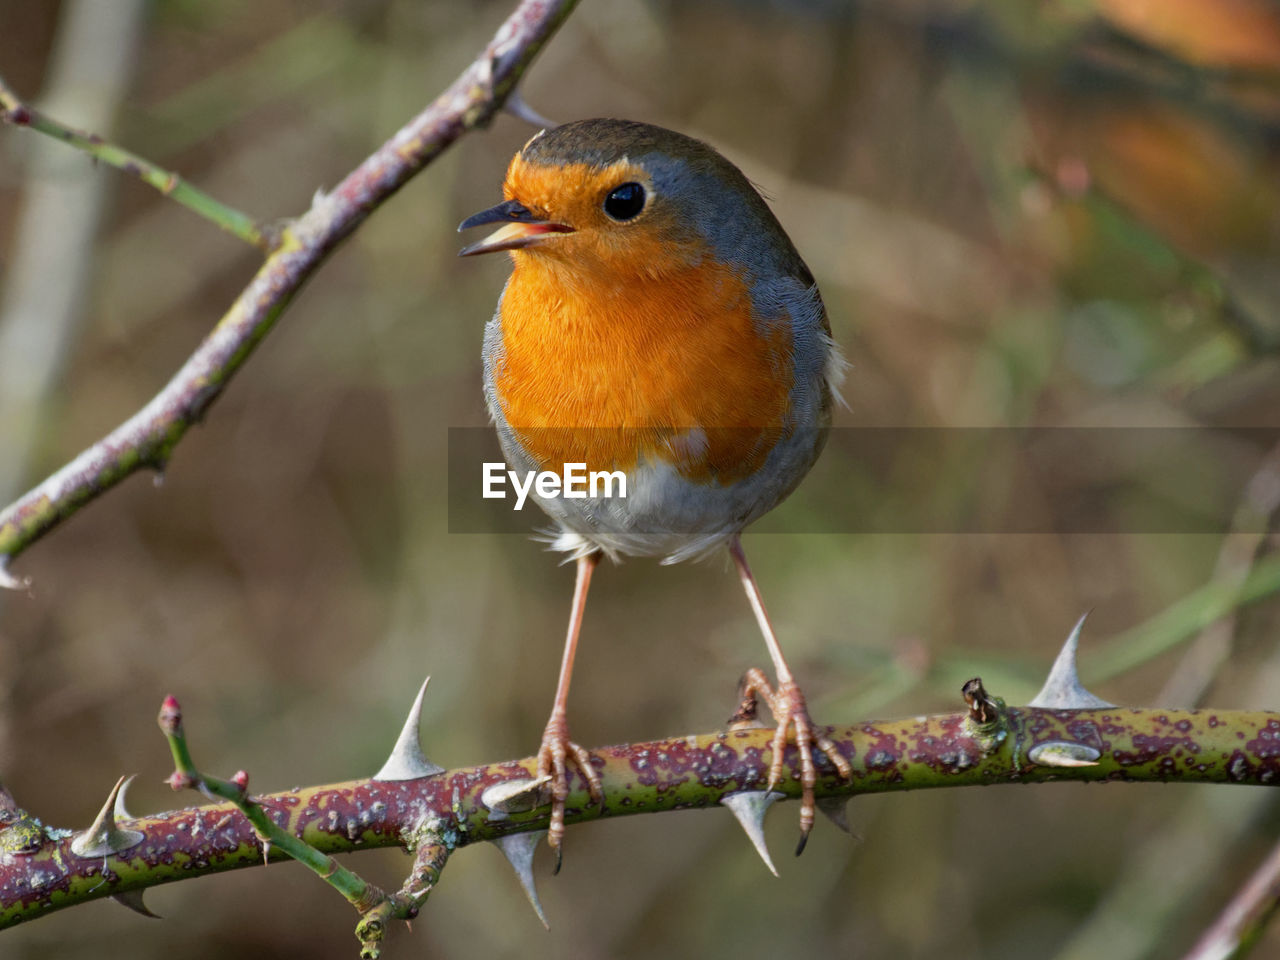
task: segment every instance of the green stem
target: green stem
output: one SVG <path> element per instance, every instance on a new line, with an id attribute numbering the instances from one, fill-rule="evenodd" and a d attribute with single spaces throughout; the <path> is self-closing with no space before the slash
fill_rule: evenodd
<path id="1" fill-rule="evenodd" d="M 236 783 L 201 774 L 199 781 L 203 793 L 215 795 L 232 803 L 245 817 L 253 827 L 257 836 L 266 843 L 307 867 L 338 892 L 362 913 L 385 898 L 383 892 L 331 857 L 279 827 L 262 806 L 250 798 Z"/>
<path id="2" fill-rule="evenodd" d="M 105 164 L 133 176 L 226 231 L 265 252 L 269 251 L 272 243 L 265 231 L 249 216 L 220 202 L 174 173 L 95 135 L 78 130 L 45 115 L 22 102 L 0 78 L 0 118 L 17 126 L 24 126 L 66 143 Z"/>
<path id="3" fill-rule="evenodd" d="M 305 865 L 363 913 L 386 898 L 383 892 L 311 845 L 278 825 L 260 804 L 250 797 L 247 790 L 248 776 L 242 771 L 231 781 L 200 773 L 193 761 L 185 737 L 179 704 L 169 696 L 162 707 L 159 722 L 175 762 L 175 772 L 169 781 L 175 789 L 190 787 L 210 798 L 228 801 L 240 811 L 269 851 L 273 846 L 291 858 Z"/>
<path id="4" fill-rule="evenodd" d="M 1280 552 L 1258 561 L 1243 581 L 1231 579 L 1210 581 L 1143 623 L 1098 645 L 1088 656 L 1089 669 L 1083 670 L 1087 684 L 1100 683 L 1141 665 L 1192 637 L 1212 623 L 1237 609 L 1266 598 L 1280 591 Z"/>

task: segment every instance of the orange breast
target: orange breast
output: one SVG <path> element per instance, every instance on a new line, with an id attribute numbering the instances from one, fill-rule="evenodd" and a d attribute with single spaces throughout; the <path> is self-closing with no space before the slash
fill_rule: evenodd
<path id="1" fill-rule="evenodd" d="M 668 460 L 688 479 L 727 484 L 756 470 L 783 433 L 791 383 L 792 358 L 789 318 L 783 316 L 763 322 L 753 316 L 747 287 L 735 271 L 706 259 L 695 265 L 668 266 L 662 275 L 595 276 L 570 263 L 521 251 L 502 301 L 501 316 L 503 351 L 494 368 L 494 383 L 503 414 L 527 450 L 544 469 L 559 469 L 564 462 L 586 462 L 589 469 L 631 469 L 641 456 Z M 686 442 L 689 428 L 701 428 L 706 442 Z"/>

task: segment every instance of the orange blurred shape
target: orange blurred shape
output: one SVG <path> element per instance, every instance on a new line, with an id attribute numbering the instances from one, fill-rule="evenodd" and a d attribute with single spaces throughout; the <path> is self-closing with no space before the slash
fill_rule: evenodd
<path id="1" fill-rule="evenodd" d="M 1116 27 L 1155 47 L 1163 49 L 1188 62 L 1203 67 L 1280 71 L 1280 7 L 1272 0 L 1097 0 L 1097 10 Z"/>
<path id="2" fill-rule="evenodd" d="M 1275 197 L 1270 195 L 1270 171 L 1247 151 L 1242 151 L 1210 123 L 1167 108 L 1146 105 L 1108 111 L 1092 118 L 1093 141 L 1086 149 L 1091 158 L 1090 168 L 1104 192 L 1116 199 L 1185 250 L 1201 256 L 1212 256 L 1227 247 L 1248 248 L 1264 243 L 1271 229 Z"/>

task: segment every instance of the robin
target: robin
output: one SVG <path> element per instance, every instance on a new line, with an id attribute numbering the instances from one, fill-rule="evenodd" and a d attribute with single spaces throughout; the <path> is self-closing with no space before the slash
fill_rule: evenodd
<path id="1" fill-rule="evenodd" d="M 586 750 L 570 740 L 565 705 L 589 584 L 600 557 L 657 556 L 664 564 L 702 557 L 728 547 L 777 672 L 776 691 L 758 669 L 744 677 L 744 696 L 764 698 L 776 721 L 768 786 L 779 783 L 789 733 L 793 730 L 802 774 L 801 849 L 814 821 L 815 749 L 847 780 L 852 776 L 848 762 L 812 722 L 802 693 L 785 661 L 739 539 L 744 528 L 782 501 L 807 473 L 823 448 L 843 367 L 814 278 L 763 199 L 735 166 L 705 143 L 661 127 L 616 119 L 591 119 L 544 130 L 528 141 L 509 163 L 501 203 L 466 219 L 458 229 L 501 223 L 496 232 L 460 251 L 461 257 L 508 250 L 514 267 L 483 339 L 485 397 L 509 466 L 516 470 L 564 472 L 566 463 L 625 477 L 625 492 L 538 487 L 532 494 L 556 525 L 551 547 L 577 561 L 576 583 L 557 690 L 538 754 L 539 776 L 549 775 L 553 802 L 548 840 L 559 860 L 569 770 L 576 767 L 596 803 L 604 798 Z"/>

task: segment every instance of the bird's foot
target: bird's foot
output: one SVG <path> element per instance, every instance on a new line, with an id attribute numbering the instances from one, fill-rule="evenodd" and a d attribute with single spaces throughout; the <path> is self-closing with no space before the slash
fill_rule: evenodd
<path id="1" fill-rule="evenodd" d="M 795 728 L 794 740 L 799 755 L 801 788 L 800 828 L 801 834 L 796 851 L 797 856 L 803 851 L 815 819 L 816 808 L 814 791 L 817 779 L 814 751 L 815 746 L 835 768 L 844 780 L 852 780 L 852 769 L 848 761 L 830 739 L 815 726 L 809 714 L 803 693 L 794 681 L 782 682 L 775 691 L 764 674 L 759 668 L 752 668 L 743 676 L 739 709 L 729 723 L 732 730 L 755 726 L 756 698 L 763 699 L 774 717 L 776 729 L 771 746 L 772 756 L 767 790 L 772 791 L 783 778 L 784 756 L 790 729 Z"/>
<path id="2" fill-rule="evenodd" d="M 562 843 L 564 832 L 565 802 L 569 792 L 568 775 L 569 768 L 576 768 L 585 781 L 591 800 L 603 807 L 604 797 L 601 782 L 586 750 L 569 739 L 567 722 L 563 714 L 553 712 L 544 731 L 537 759 L 537 773 L 539 777 L 549 776 L 552 808 L 548 834 L 548 843 L 555 855 L 555 872 L 559 872 L 562 856 Z"/>

